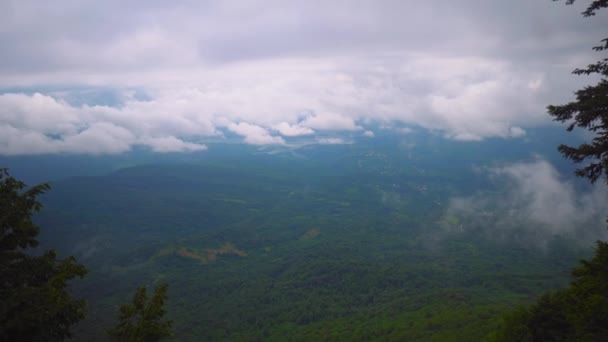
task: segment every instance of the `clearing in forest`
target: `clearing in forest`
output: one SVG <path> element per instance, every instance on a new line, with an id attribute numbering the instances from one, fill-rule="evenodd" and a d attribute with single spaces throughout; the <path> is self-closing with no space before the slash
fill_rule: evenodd
<path id="1" fill-rule="evenodd" d="M 308 240 L 313 238 L 319 235 L 320 233 L 319 229 L 313 228 L 311 229 L 310 229 L 304 234 L 300 237 L 300 240 Z"/>
<path id="2" fill-rule="evenodd" d="M 185 247 L 182 247 L 175 250 L 175 254 L 181 257 L 192 259 L 199 261 L 203 264 L 208 264 L 215 261 L 219 255 L 234 255 L 242 257 L 247 256 L 247 253 L 239 249 L 231 243 L 226 243 L 220 247 L 221 248 L 213 249 L 208 248 L 203 250 L 203 252 L 197 252 L 192 250 Z"/>

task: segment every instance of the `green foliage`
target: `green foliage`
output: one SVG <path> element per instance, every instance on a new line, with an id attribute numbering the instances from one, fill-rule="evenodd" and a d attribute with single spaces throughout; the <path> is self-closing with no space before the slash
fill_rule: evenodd
<path id="1" fill-rule="evenodd" d="M 147 296 L 147 291 L 145 287 L 141 287 L 137 289 L 132 302 L 124 305 L 120 307 L 119 321 L 115 328 L 109 332 L 110 337 L 115 341 L 134 342 L 148 342 L 157 341 L 161 339 L 172 335 L 172 326 L 173 322 L 170 320 L 162 320 L 165 313 L 163 306 L 167 298 L 168 284 L 161 284 L 155 288 L 152 298 L 148 301 Z"/>
<path id="2" fill-rule="evenodd" d="M 346 146 L 354 155 L 339 162 L 354 166 L 346 171 L 333 167 L 333 154 L 326 165 L 305 168 L 318 159 L 262 166 L 255 160 L 237 165 L 211 163 L 145 166 L 125 169 L 103 177 L 72 179 L 54 184 L 54 191 L 45 199 L 48 209 L 40 219 L 58 228 L 56 235 L 68 253 L 83 253 L 92 270 L 87 279 L 75 288 L 95 309 L 79 327 L 77 339 L 103 342 L 107 328 L 115 326 L 118 309 L 140 284 L 169 282 L 172 292 L 165 317 L 174 321 L 175 341 L 335 340 L 478 341 L 498 325 L 500 313 L 519 303 L 530 302 L 540 293 L 566 285 L 569 278 L 559 271 L 570 265 L 582 251 L 565 243 L 554 256 L 550 245 L 545 254 L 513 243 L 485 239 L 478 231 L 453 233 L 434 240 L 444 223 L 436 223 L 446 209 L 433 201 L 448 203 L 448 185 L 479 189 L 478 175 L 453 171 L 461 166 L 446 162 L 449 167 L 430 167 L 445 162 L 439 157 L 414 165 L 398 150 L 380 149 L 385 155 L 372 155 L 361 147 Z M 216 249 L 230 241 L 248 256 L 221 255 L 207 265 L 174 252 L 182 248 L 201 253 L 207 249 Z M 320 232 L 312 238 L 306 234 L 313 228 Z M 461 216 L 455 225 L 467 224 Z"/>
<path id="3" fill-rule="evenodd" d="M 71 337 L 70 326 L 84 318 L 85 301 L 72 299 L 66 291 L 67 282 L 77 276 L 82 278 L 86 273 L 85 266 L 76 263 L 72 256 L 58 261 L 56 251 L 50 250 L 38 256 L 27 253 L 27 249 L 38 246 L 37 237 L 40 229 L 32 222 L 32 215 L 41 209 L 41 204 L 36 198 L 50 188 L 47 184 L 38 185 L 26 190 L 24 183 L 11 177 L 6 169 L 0 169 L 0 299 L 0 340 L 13 341 L 23 340 L 32 341 L 55 341 Z"/>
<path id="4" fill-rule="evenodd" d="M 574 147 L 563 144 L 558 148 L 562 155 L 576 163 L 589 162 L 584 166 L 576 171 L 576 175 L 587 178 L 593 183 L 603 175 L 608 184 L 608 134 L 608 57 L 601 60 L 582 69 L 577 69 L 572 72 L 578 75 L 588 75 L 597 74 L 601 80 L 595 85 L 586 87 L 575 92 L 576 101 L 557 106 L 551 105 L 547 107 L 549 113 L 555 120 L 563 123 L 568 122 L 567 130 L 571 131 L 577 127 L 591 131 L 594 135 L 591 142 Z M 582 14 L 587 17 L 592 16 L 600 9 L 608 7 L 608 0 L 597 0 L 592 2 Z M 593 48 L 597 51 L 608 50 L 608 38 L 602 40 L 602 44 Z M 566 4 L 572 4 L 575 0 L 568 0 Z"/>
<path id="5" fill-rule="evenodd" d="M 598 242 L 595 254 L 590 261 L 581 260 L 581 265 L 573 270 L 572 274 L 574 279 L 569 287 L 563 290 L 545 294 L 530 309 L 522 308 L 504 317 L 503 327 L 493 336 L 493 340 L 498 341 L 599 341 L 608 339 L 608 242 Z"/>
<path id="6" fill-rule="evenodd" d="M 584 17 L 594 16 L 596 11 L 602 8 L 608 7 L 608 0 L 594 0 L 586 9 L 582 14 Z M 567 0 L 566 3 L 567 5 L 571 5 L 576 1 L 574 0 Z M 561 1 L 559 0 L 552 0 L 555 1 Z"/>

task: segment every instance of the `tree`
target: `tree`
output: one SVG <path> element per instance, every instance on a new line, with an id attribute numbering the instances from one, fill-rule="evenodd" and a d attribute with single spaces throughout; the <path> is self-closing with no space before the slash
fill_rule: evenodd
<path id="1" fill-rule="evenodd" d="M 70 328 L 76 322 L 84 318 L 86 301 L 72 299 L 66 290 L 67 282 L 76 277 L 82 278 L 87 271 L 83 265 L 77 264 L 73 256 L 59 261 L 56 250 L 49 250 L 40 255 L 33 255 L 29 249 L 38 246 L 37 236 L 40 228 L 32 222 L 32 215 L 41 209 L 41 204 L 36 198 L 49 189 L 49 184 L 40 184 L 24 191 L 26 185 L 10 176 L 7 169 L 0 169 L 0 341 L 58 341 L 71 337 Z"/>
<path id="2" fill-rule="evenodd" d="M 555 121 L 568 122 L 567 130 L 571 131 L 576 127 L 586 129 L 594 133 L 594 137 L 590 141 L 575 147 L 562 144 L 558 149 L 565 157 L 572 160 L 576 163 L 590 162 L 584 166 L 576 170 L 577 175 L 588 179 L 593 183 L 602 176 L 608 185 L 608 57 L 601 60 L 582 69 L 576 69 L 572 72 L 577 75 L 589 75 L 596 74 L 600 76 L 600 81 L 595 86 L 588 86 L 575 92 L 576 100 L 563 105 L 550 105 L 546 108 Z M 599 9 L 608 7 L 608 0 L 594 0 L 581 15 L 588 17 L 594 16 Z M 601 45 L 592 48 L 597 51 L 608 51 L 608 38 L 604 38 Z M 572 5 L 576 0 L 567 0 L 565 4 Z"/>
<path id="3" fill-rule="evenodd" d="M 572 271 L 573 280 L 568 288 L 543 295 L 534 305 L 528 308 L 523 307 L 503 317 L 503 326 L 486 339 L 493 341 L 608 341 L 608 243 L 598 241 L 593 259 L 588 260 L 580 260 L 581 265 Z M 576 127 L 586 129 L 595 134 L 591 141 L 574 147 L 561 144 L 558 149 L 566 157 L 577 163 L 588 162 L 585 166 L 575 171 L 577 175 L 588 179 L 593 183 L 603 176 L 608 185 L 608 57 L 581 69 L 575 69 L 573 73 L 579 75 L 589 75 L 596 74 L 600 76 L 599 84 L 588 86 L 575 92 L 576 101 L 558 106 L 551 105 L 546 108 L 555 121 L 568 122 L 567 130 L 571 131 Z M 581 15 L 587 17 L 594 16 L 598 10 L 608 7 L 608 0 L 594 0 Z M 608 38 L 604 38 L 601 45 L 592 48 L 597 51 L 608 50 Z M 565 4 L 572 5 L 576 0 L 567 0 Z"/>
<path id="4" fill-rule="evenodd" d="M 119 323 L 108 333 L 113 340 L 124 342 L 153 342 L 172 335 L 172 326 L 173 322 L 170 320 L 161 320 L 166 312 L 163 308 L 164 304 L 167 299 L 168 284 L 162 284 L 157 286 L 151 299 L 147 301 L 147 291 L 145 287 L 138 288 L 131 303 L 121 306 L 119 316 Z"/>
<path id="5" fill-rule="evenodd" d="M 597 242 L 595 254 L 589 261 L 585 260 L 580 260 L 580 266 L 572 271 L 573 280 L 568 288 L 543 295 L 531 308 L 522 308 L 504 317 L 504 322 L 502 328 L 490 336 L 489 340 L 498 341 L 604 341 L 608 339 L 608 242 Z"/>

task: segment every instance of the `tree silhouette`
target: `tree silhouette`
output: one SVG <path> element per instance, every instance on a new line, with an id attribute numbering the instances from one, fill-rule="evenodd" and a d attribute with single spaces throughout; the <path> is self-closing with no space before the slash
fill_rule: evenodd
<path id="1" fill-rule="evenodd" d="M 56 250 L 49 250 L 40 255 L 33 255 L 28 249 L 38 246 L 37 236 L 40 229 L 32 222 L 32 215 L 41 209 L 41 204 L 36 198 L 49 189 L 49 184 L 40 184 L 24 191 L 26 185 L 10 176 L 6 169 L 0 169 L 0 341 L 58 341 L 71 337 L 70 327 L 84 317 L 85 301 L 72 299 L 66 291 L 67 282 L 76 277 L 83 277 L 87 272 L 84 266 L 76 263 L 73 256 L 59 261 Z"/>
<path id="2" fill-rule="evenodd" d="M 492 341 L 608 341 L 608 243 L 598 241 L 594 256 L 589 260 L 580 260 L 580 266 L 572 271 L 573 280 L 568 288 L 561 290 L 544 294 L 535 304 L 528 308 L 522 308 L 504 317 L 504 323 L 502 327 L 487 339 Z"/>
<path id="3" fill-rule="evenodd" d="M 576 100 L 563 105 L 549 105 L 547 109 L 549 114 L 557 121 L 568 124 L 567 130 L 571 131 L 576 127 L 586 129 L 592 132 L 594 136 L 590 141 L 575 147 L 562 144 L 558 149 L 565 157 L 577 163 L 589 162 L 586 165 L 576 170 L 577 175 L 588 179 L 593 183 L 603 175 L 605 181 L 608 185 L 608 57 L 581 69 L 576 69 L 572 72 L 577 75 L 589 75 L 596 74 L 600 76 L 600 81 L 595 85 L 586 87 L 575 92 Z M 588 17 L 594 16 L 599 9 L 608 7 L 608 0 L 594 0 L 581 15 Z M 592 48 L 597 51 L 608 50 L 608 38 L 604 38 L 601 45 Z M 576 0 L 567 0 L 566 4 L 571 5 Z"/>
<path id="4" fill-rule="evenodd" d="M 594 256 L 589 260 L 580 260 L 581 265 L 572 271 L 573 280 L 568 288 L 544 294 L 535 304 L 528 308 L 523 307 L 503 317 L 503 325 L 499 330 L 488 336 L 487 340 L 494 341 L 608 341 L 608 243 L 598 240 Z M 588 161 L 587 165 L 577 170 L 575 174 L 589 179 L 593 183 L 603 176 L 608 184 L 608 57 L 581 69 L 577 69 L 572 72 L 578 75 L 599 74 L 600 82 L 593 86 L 589 86 L 575 92 L 577 100 L 564 105 L 547 107 L 550 115 L 557 121 L 568 122 L 567 130 L 571 131 L 576 127 L 586 129 L 595 134 L 591 141 L 576 147 L 560 145 L 559 150 L 563 155 L 577 163 Z M 608 7 L 608 0 L 594 0 L 581 15 L 587 17 L 594 16 L 598 10 Z M 602 40 L 602 45 L 593 48 L 597 51 L 608 50 L 608 38 Z M 572 5 L 576 0 L 567 0 L 565 4 Z"/>
<path id="5" fill-rule="evenodd" d="M 161 284 L 155 288 L 152 298 L 148 301 L 147 296 L 147 291 L 145 287 L 138 288 L 131 303 L 121 306 L 120 311 L 118 324 L 109 332 L 110 337 L 115 341 L 128 342 L 148 342 L 157 341 L 172 334 L 172 320 L 162 320 L 165 313 L 163 307 L 167 297 L 168 284 Z"/>

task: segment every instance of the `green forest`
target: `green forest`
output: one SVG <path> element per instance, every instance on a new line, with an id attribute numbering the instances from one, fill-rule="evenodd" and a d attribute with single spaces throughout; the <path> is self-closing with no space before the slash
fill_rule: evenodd
<path id="1" fill-rule="evenodd" d="M 513 237 L 497 239 L 488 227 L 503 214 L 498 207 L 495 212 L 475 213 L 484 220 L 446 210 L 453 196 L 479 195 L 501 197 L 507 185 L 490 179 L 483 181 L 469 165 L 481 162 L 497 145 L 474 150 L 467 146 L 436 146 L 442 141 L 428 136 L 426 145 L 409 155 L 390 138 L 380 145 L 317 146 L 299 150 L 299 155 L 252 154 L 248 149 L 226 157 L 205 157 L 196 162 L 172 162 L 123 168 L 103 176 L 81 177 L 55 182 L 40 198 L 44 205 L 34 219 L 40 226 L 41 248 L 57 248 L 62 256 L 72 255 L 89 270 L 82 280 L 70 281 L 70 292 L 74 298 L 86 299 L 86 317 L 72 328 L 75 339 L 106 340 L 118 320 L 120 306 L 130 301 L 136 289 L 167 284 L 166 319 L 172 321 L 172 340 L 221 340 L 232 341 L 279 340 L 479 340 L 490 337 L 503 325 L 503 314 L 533 302 L 547 290 L 557 290 L 569 284 L 569 272 L 580 256 L 591 256 L 590 243 L 581 243 L 575 234 L 555 235 L 542 242 L 531 227 L 508 227 Z M 516 151 L 502 161 L 521 156 Z"/>

